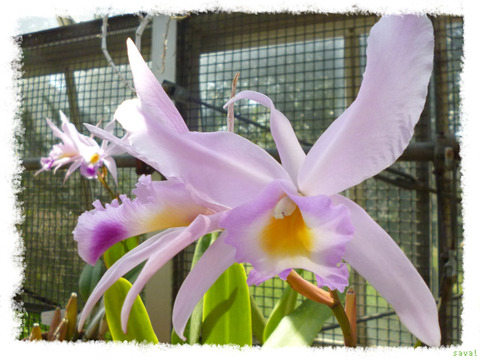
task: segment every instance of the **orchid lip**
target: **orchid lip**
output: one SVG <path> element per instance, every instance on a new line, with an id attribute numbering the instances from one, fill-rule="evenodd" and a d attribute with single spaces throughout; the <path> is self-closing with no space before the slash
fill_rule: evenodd
<path id="1" fill-rule="evenodd" d="M 285 196 L 277 204 L 274 211 L 274 216 L 268 221 L 261 234 L 261 246 L 267 253 L 274 257 L 294 256 L 299 255 L 308 256 L 312 250 L 313 244 L 313 240 L 311 230 L 306 226 L 301 212 L 295 203 L 289 197 Z M 275 213 L 280 207 L 280 214 Z"/>
<path id="2" fill-rule="evenodd" d="M 312 272 L 321 277 L 326 286 L 341 290 L 348 282 L 348 271 L 345 266 L 339 267 L 346 245 L 352 236 L 353 230 L 350 223 L 348 210 L 344 207 L 333 206 L 332 202 L 325 196 L 308 197 L 300 196 L 286 181 L 276 181 L 264 189 L 257 199 L 229 211 L 220 224 L 227 234 L 224 242 L 236 248 L 235 262 L 249 262 L 255 270 L 249 274 L 248 283 L 257 285 L 290 268 L 301 268 Z"/>

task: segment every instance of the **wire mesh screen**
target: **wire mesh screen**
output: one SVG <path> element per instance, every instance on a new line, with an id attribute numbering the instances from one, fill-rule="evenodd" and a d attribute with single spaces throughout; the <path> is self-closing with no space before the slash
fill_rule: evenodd
<path id="1" fill-rule="evenodd" d="M 371 27 L 379 18 L 367 15 L 277 14 L 203 13 L 178 20 L 177 59 L 177 84 L 188 90 L 189 96 L 176 102 L 191 130 L 210 131 L 226 129 L 226 117 L 222 107 L 230 99 L 232 78 L 240 72 L 237 90 L 253 90 L 265 93 L 290 120 L 301 143 L 307 150 L 356 97 L 365 64 L 366 40 Z M 435 69 L 426 106 L 416 130 L 413 144 L 393 167 L 343 193 L 361 206 L 389 233 L 415 265 L 437 298 L 444 298 L 442 311 L 445 343 L 460 343 L 460 325 L 462 271 L 460 197 L 456 168 L 447 166 L 435 157 L 438 143 L 444 151 L 451 143 L 447 141 L 459 131 L 459 76 L 461 69 L 463 30 L 462 18 L 437 17 L 433 20 L 436 31 Z M 84 122 L 92 124 L 111 120 L 114 111 L 121 102 L 133 95 L 105 59 L 100 46 L 101 20 L 23 36 L 24 68 L 25 74 L 20 84 L 23 96 L 22 117 L 24 127 L 22 156 L 27 166 L 45 155 L 56 141 L 47 125 L 46 116 L 59 126 L 58 110 L 63 110 L 80 131 Z M 90 207 L 94 199 L 110 200 L 96 183 L 85 180 L 76 172 L 63 184 L 65 172 L 35 174 L 35 166 L 28 166 L 21 181 L 25 190 L 20 194 L 25 216 L 21 229 L 25 245 L 25 282 L 18 300 L 25 302 L 25 331 L 37 320 L 41 311 L 64 305 L 72 291 L 77 291 L 79 273 L 83 265 L 76 251 L 71 234 L 79 215 Z M 359 345 L 397 346 L 412 345 L 417 341 L 401 324 L 390 306 L 363 278 L 351 270 L 351 284 L 357 292 Z M 276 154 L 269 130 L 269 111 L 259 104 L 243 100 L 235 104 L 235 132 Z M 108 49 L 123 76 L 131 80 L 126 58 L 125 39 L 134 36 L 140 20 L 135 15 L 109 19 Z M 250 288 L 265 317 L 269 315 L 286 284 L 278 278 Z M 175 257 L 173 296 L 190 270 L 194 244 Z M 343 345 L 343 335 L 332 318 L 324 327 L 314 344 Z M 138 176 L 133 168 L 120 168 L 117 192 L 130 194 Z M 151 31 L 148 27 L 142 38 L 142 53 L 148 61 L 151 43 Z M 305 278 L 314 282 L 313 276 L 304 273 Z"/>
<path id="2" fill-rule="evenodd" d="M 196 101 L 180 105 L 191 130 L 212 131 L 226 128 L 226 116 L 218 110 L 230 99 L 232 80 L 236 73 L 240 73 L 237 90 L 254 90 L 265 94 L 271 98 L 277 108 L 289 118 L 302 145 L 308 148 L 354 99 L 360 83 L 365 63 L 366 39 L 370 28 L 378 19 L 372 16 L 312 15 L 272 14 L 268 15 L 220 14 L 193 15 L 180 23 L 180 35 L 178 67 L 180 84 L 189 90 Z M 435 289 L 439 280 L 435 254 L 436 216 L 436 201 L 431 163 L 424 161 L 408 161 L 408 157 L 377 176 L 350 190 L 345 194 L 363 207 L 396 241 L 415 265 L 428 284 Z M 401 324 L 389 305 L 366 281 L 353 272 L 351 283 L 356 290 L 359 316 L 358 340 L 360 344 L 386 346 L 413 345 L 416 340 Z M 460 71 L 462 24 L 461 19 L 439 18 L 442 23 L 448 23 L 447 31 L 440 40 L 448 43 L 448 73 L 445 98 L 449 99 L 448 125 L 454 132 L 458 127 L 458 79 Z M 235 131 L 267 149 L 274 149 L 273 140 L 268 130 L 269 110 L 255 102 L 241 101 L 236 104 L 235 111 L 238 115 L 235 125 Z M 252 288 L 256 302 L 267 317 L 282 293 L 285 283 L 277 278 Z M 436 97 L 430 96 L 421 121 L 417 127 L 414 142 L 426 142 L 435 138 L 435 117 L 428 110 L 428 106 L 435 106 Z M 343 335 L 331 320 L 317 338 L 317 344 L 343 344 Z M 459 315 L 458 300 L 454 300 L 449 311 L 452 323 L 448 342 L 458 343 L 460 326 L 457 320 Z M 188 253 L 183 255 L 176 272 L 178 285 L 190 269 Z M 409 160 L 417 160 L 414 153 Z M 459 229 L 457 236 L 462 237 Z"/>
<path id="3" fill-rule="evenodd" d="M 463 231 L 461 213 L 461 194 L 459 174 L 458 168 L 454 168 L 449 172 L 437 167 L 435 174 L 435 181 L 437 185 L 437 195 L 434 200 L 437 207 L 438 235 L 435 244 L 438 248 L 439 266 L 438 292 L 440 296 L 447 296 L 448 300 L 439 308 L 441 327 L 449 330 L 443 334 L 445 343 L 458 343 L 461 339 L 461 328 L 460 317 L 462 309 L 463 257 Z M 439 53 L 435 71 L 435 126 L 437 133 L 446 138 L 450 136 L 459 136 L 461 129 L 459 105 L 460 105 L 460 79 L 463 50 L 463 24 L 455 19 L 436 19 L 434 23 L 435 27 L 436 45 Z"/>
<path id="4" fill-rule="evenodd" d="M 46 171 L 35 176 L 39 158 L 47 156 L 52 146 L 59 142 L 47 124 L 47 117 L 59 128 L 61 124 L 59 111 L 63 111 L 82 134 L 89 134 L 83 123 L 96 124 L 102 121 L 104 125 L 113 118 L 113 113 L 120 103 L 134 95 L 108 63 L 101 50 L 101 38 L 102 20 L 23 36 L 21 44 L 24 56 L 23 63 L 24 76 L 19 83 L 23 97 L 21 111 L 24 133 L 20 141 L 22 145 L 22 156 L 26 170 L 22 175 L 22 191 L 19 197 L 24 210 L 25 219 L 20 228 L 24 242 L 25 282 L 17 300 L 22 302 L 25 310 L 23 336 L 27 334 L 33 323 L 40 322 L 40 312 L 65 306 L 72 292 L 78 292 L 79 275 L 84 265 L 77 252 L 72 233 L 79 215 L 86 210 L 92 208 L 92 202 L 97 199 L 107 202 L 111 201 L 98 181 L 86 180 L 76 171 L 64 182 L 66 171 L 61 169 L 55 174 Z M 134 15 L 111 20 L 108 31 L 108 49 L 120 72 L 128 81 L 132 81 L 127 59 L 125 42 L 128 36 L 133 38 L 140 19 Z M 116 192 L 129 194 L 138 179 L 135 168 L 118 168 L 118 188 L 111 177 L 107 180 Z M 143 49 L 148 60 L 150 49 L 150 29 L 146 29 Z M 79 298 L 81 307 L 86 299 Z"/>

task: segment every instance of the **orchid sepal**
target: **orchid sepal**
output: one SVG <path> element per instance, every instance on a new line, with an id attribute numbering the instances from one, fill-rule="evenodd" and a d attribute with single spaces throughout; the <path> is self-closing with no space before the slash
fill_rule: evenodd
<path id="1" fill-rule="evenodd" d="M 406 255 L 389 235 L 356 203 L 340 195 L 336 195 L 331 198 L 337 204 L 343 204 L 350 209 L 351 217 L 355 230 L 355 234 L 351 242 L 347 245 L 344 257 L 346 261 L 380 293 L 395 310 L 401 322 L 408 328 L 410 332 L 426 344 L 430 346 L 439 346 L 441 337 L 436 302 L 427 285 Z"/>

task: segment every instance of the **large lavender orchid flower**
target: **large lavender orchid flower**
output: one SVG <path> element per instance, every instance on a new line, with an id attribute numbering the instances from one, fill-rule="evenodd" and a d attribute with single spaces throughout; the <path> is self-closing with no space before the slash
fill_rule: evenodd
<path id="1" fill-rule="evenodd" d="M 423 342 L 432 346 L 440 345 L 440 334 L 435 301 L 427 286 L 407 257 L 391 238 L 362 208 L 338 193 L 376 174 L 394 163 L 407 146 L 424 105 L 433 61 L 433 33 L 431 23 L 426 17 L 410 16 L 390 16 L 382 19 L 372 28 L 367 47 L 367 64 L 361 88 L 355 102 L 325 131 L 306 156 L 299 144 L 289 121 L 265 95 L 249 91 L 240 93 L 232 101 L 251 99 L 271 108 L 271 129 L 281 160 L 282 166 L 259 147 L 232 133 L 225 132 L 203 133 L 189 132 L 180 115 L 142 59 L 132 42 L 128 43 L 130 61 L 139 99 L 124 102 L 117 111 L 115 117 L 127 131 L 126 139 L 120 140 L 99 129 L 89 127 L 92 132 L 124 147 L 126 151 L 150 164 L 171 180 L 180 181 L 193 191 L 198 202 L 200 198 L 214 214 L 201 216 L 215 216 L 215 224 L 193 235 L 199 235 L 214 228 L 224 229 L 223 233 L 204 254 L 180 288 L 173 310 L 173 323 L 177 334 L 182 335 L 186 323 L 196 303 L 222 272 L 234 262 L 250 262 L 253 266 L 248 278 L 249 284 L 258 284 L 276 275 L 285 278 L 291 268 L 302 268 L 315 273 L 318 285 L 341 290 L 348 284 L 348 271 L 343 259 L 368 280 L 393 307 L 404 325 Z M 156 254 L 164 259 L 173 256 L 174 252 L 166 248 L 155 250 L 155 255 L 140 253 L 154 243 L 149 241 L 137 251 L 127 254 L 118 266 L 124 272 L 130 259 L 147 258 L 153 263 Z M 172 229 L 157 237 L 166 237 L 170 243 L 185 230 Z M 110 215 L 103 220 L 98 220 L 92 230 L 110 221 Z M 80 244 L 88 236 L 76 238 Z M 104 214 L 114 213 L 107 207 Z"/>
<path id="2" fill-rule="evenodd" d="M 62 111 L 60 111 L 60 117 L 62 121 L 61 130 L 56 127 L 51 120 L 47 118 L 46 120 L 54 135 L 62 140 L 62 142 L 53 146 L 48 157 L 41 157 L 41 168 L 35 175 L 44 171 L 48 171 L 53 168 L 55 173 L 61 167 L 67 164 L 71 163 L 64 180 L 65 182 L 73 172 L 79 168 L 82 175 L 89 179 L 96 178 L 98 169 L 102 166 L 105 165 L 112 175 L 116 183 L 117 181 L 117 173 L 115 161 L 112 156 L 117 155 L 123 152 L 121 148 L 104 140 L 100 146 L 95 140 L 91 138 L 79 133 L 76 128 L 68 119 Z M 108 132 L 112 132 L 115 125 L 115 121 L 110 121 L 104 129 Z"/>

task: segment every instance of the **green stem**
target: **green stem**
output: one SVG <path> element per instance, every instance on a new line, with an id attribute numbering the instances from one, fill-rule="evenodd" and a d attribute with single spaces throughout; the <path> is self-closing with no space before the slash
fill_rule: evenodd
<path id="1" fill-rule="evenodd" d="M 112 198 L 113 199 L 115 199 L 117 197 L 111 189 L 110 187 L 105 180 L 105 171 L 99 171 L 98 178 L 101 183 L 106 190 L 108 191 Z M 102 168 L 102 170 L 106 169 L 104 168 Z"/>
<path id="2" fill-rule="evenodd" d="M 335 303 L 331 308 L 341 328 L 344 338 L 345 346 L 350 347 L 356 347 L 356 340 L 353 335 L 349 320 L 341 303 L 338 294 L 337 290 L 333 291 L 330 291 L 330 293 L 335 302 Z"/>

